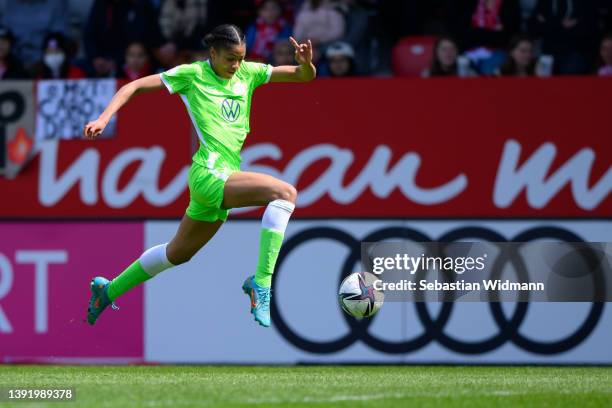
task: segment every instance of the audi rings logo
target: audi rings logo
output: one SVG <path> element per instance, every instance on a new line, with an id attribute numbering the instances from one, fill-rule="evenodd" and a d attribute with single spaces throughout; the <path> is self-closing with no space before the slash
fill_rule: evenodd
<path id="1" fill-rule="evenodd" d="M 453 302 L 444 302 L 437 316 L 432 316 L 424 302 L 415 302 L 416 313 L 424 329 L 418 336 L 402 341 L 390 341 L 381 339 L 372 334 L 369 329 L 375 318 L 358 321 L 343 313 L 348 327 L 347 333 L 335 339 L 327 341 L 316 341 L 304 338 L 288 326 L 276 302 L 277 296 L 272 298 L 271 312 L 275 327 L 286 340 L 300 349 L 308 352 L 323 354 L 341 351 L 358 341 L 363 342 L 375 350 L 390 354 L 401 354 L 416 351 L 435 341 L 452 351 L 465 354 L 480 354 L 489 352 L 509 342 L 526 351 L 544 355 L 562 353 L 575 347 L 586 339 L 597 326 L 604 308 L 604 302 L 593 302 L 586 318 L 574 332 L 564 338 L 554 341 L 541 341 L 530 338 L 520 333 L 521 326 L 525 319 L 529 306 L 529 302 L 518 302 L 511 317 L 506 317 L 499 302 L 489 302 L 489 308 L 498 331 L 490 337 L 479 341 L 469 341 L 455 338 L 445 332 L 445 328 L 449 321 L 454 306 Z M 331 240 L 349 248 L 349 255 L 344 261 L 338 277 L 338 284 L 353 271 L 355 264 L 361 260 L 361 242 L 375 242 L 392 239 L 399 239 L 417 242 L 432 242 L 431 238 L 420 231 L 403 227 L 394 227 L 379 229 L 363 237 L 357 238 L 339 229 L 327 227 L 319 227 L 302 231 L 286 241 L 278 258 L 274 281 L 283 273 L 282 265 L 289 255 L 303 244 L 318 240 Z M 462 240 L 477 240 L 493 242 L 508 242 L 509 240 L 497 232 L 487 228 L 477 227 L 465 227 L 449 231 L 435 241 L 450 242 Z M 527 242 L 539 239 L 551 239 L 567 242 L 582 242 L 581 237 L 565 229 L 557 227 L 537 227 L 525 231 L 512 238 L 510 242 Z M 517 269 L 524 269 L 524 262 L 519 260 L 517 265 Z"/>

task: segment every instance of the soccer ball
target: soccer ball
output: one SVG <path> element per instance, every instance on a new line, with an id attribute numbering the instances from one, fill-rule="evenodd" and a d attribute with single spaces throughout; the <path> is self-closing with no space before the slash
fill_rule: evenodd
<path id="1" fill-rule="evenodd" d="M 367 272 L 356 272 L 351 274 L 342 281 L 339 290 L 339 300 L 341 308 L 350 315 L 356 318 L 370 317 L 378 311 L 382 305 L 384 300 L 384 292 L 381 290 L 376 290 L 373 285 L 375 281 L 380 279 L 371 273 Z"/>

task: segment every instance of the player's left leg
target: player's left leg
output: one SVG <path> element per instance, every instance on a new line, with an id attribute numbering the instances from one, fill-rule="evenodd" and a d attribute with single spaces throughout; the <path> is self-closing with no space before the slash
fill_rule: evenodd
<path id="1" fill-rule="evenodd" d="M 281 246 L 289 219 L 295 207 L 297 192 L 294 186 L 268 175 L 249 172 L 236 172 L 231 175 L 226 182 L 224 190 L 223 208 L 232 208 L 267 205 L 262 220 L 260 240 L 259 256 L 255 276 L 247 278 L 242 288 L 251 298 L 251 310 L 257 322 L 266 327 L 270 325 L 270 319 L 269 306 L 272 275 Z"/>
<path id="2" fill-rule="evenodd" d="M 216 233 L 222 224 L 222 220 L 208 222 L 193 219 L 185 214 L 176 233 L 172 240 L 168 243 L 157 245 L 147 250 L 121 273 L 111 281 L 103 277 L 97 277 L 92 280 L 91 287 L 92 295 L 88 309 L 87 318 L 88 323 L 93 325 L 108 305 L 114 305 L 114 300 L 128 291 L 168 269 L 189 261 Z"/>
<path id="3" fill-rule="evenodd" d="M 121 273 L 110 282 L 105 277 L 97 277 L 92 280 L 91 287 L 92 294 L 89 304 L 87 318 L 88 322 L 93 325 L 104 310 L 118 297 L 137 285 L 141 284 L 165 270 L 188 261 L 213 237 L 227 217 L 229 211 L 220 207 L 223 199 L 223 192 L 226 178 L 217 170 L 212 170 L 193 162 L 189 174 L 190 203 L 173 239 L 168 243 L 155 246 L 147 250 Z"/>
<path id="4" fill-rule="evenodd" d="M 218 220 L 212 222 L 196 220 L 185 214 L 174 237 L 168 243 L 160 244 L 148 249 L 121 274 L 111 281 L 108 291 L 109 299 L 114 300 L 135 286 L 172 267 L 188 262 L 217 232 L 224 221 Z"/>

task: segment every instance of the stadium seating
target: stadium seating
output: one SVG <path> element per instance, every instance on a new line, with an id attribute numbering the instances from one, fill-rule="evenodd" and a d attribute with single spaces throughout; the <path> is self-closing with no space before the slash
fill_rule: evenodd
<path id="1" fill-rule="evenodd" d="M 404 37 L 396 44 L 392 51 L 392 65 L 395 76 L 406 76 L 417 77 L 421 76 L 423 70 L 429 67 L 433 52 L 433 47 L 437 37 L 429 36 L 417 36 L 413 37 Z"/>

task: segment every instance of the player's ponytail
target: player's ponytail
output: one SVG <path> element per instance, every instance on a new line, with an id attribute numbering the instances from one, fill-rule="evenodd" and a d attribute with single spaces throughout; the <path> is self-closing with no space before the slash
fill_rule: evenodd
<path id="1" fill-rule="evenodd" d="M 232 48 L 231 47 L 245 43 L 245 38 L 243 33 L 239 27 L 231 24 L 225 24 L 216 27 L 208 34 L 204 37 L 203 42 L 209 47 L 215 48 L 216 50 Z"/>

